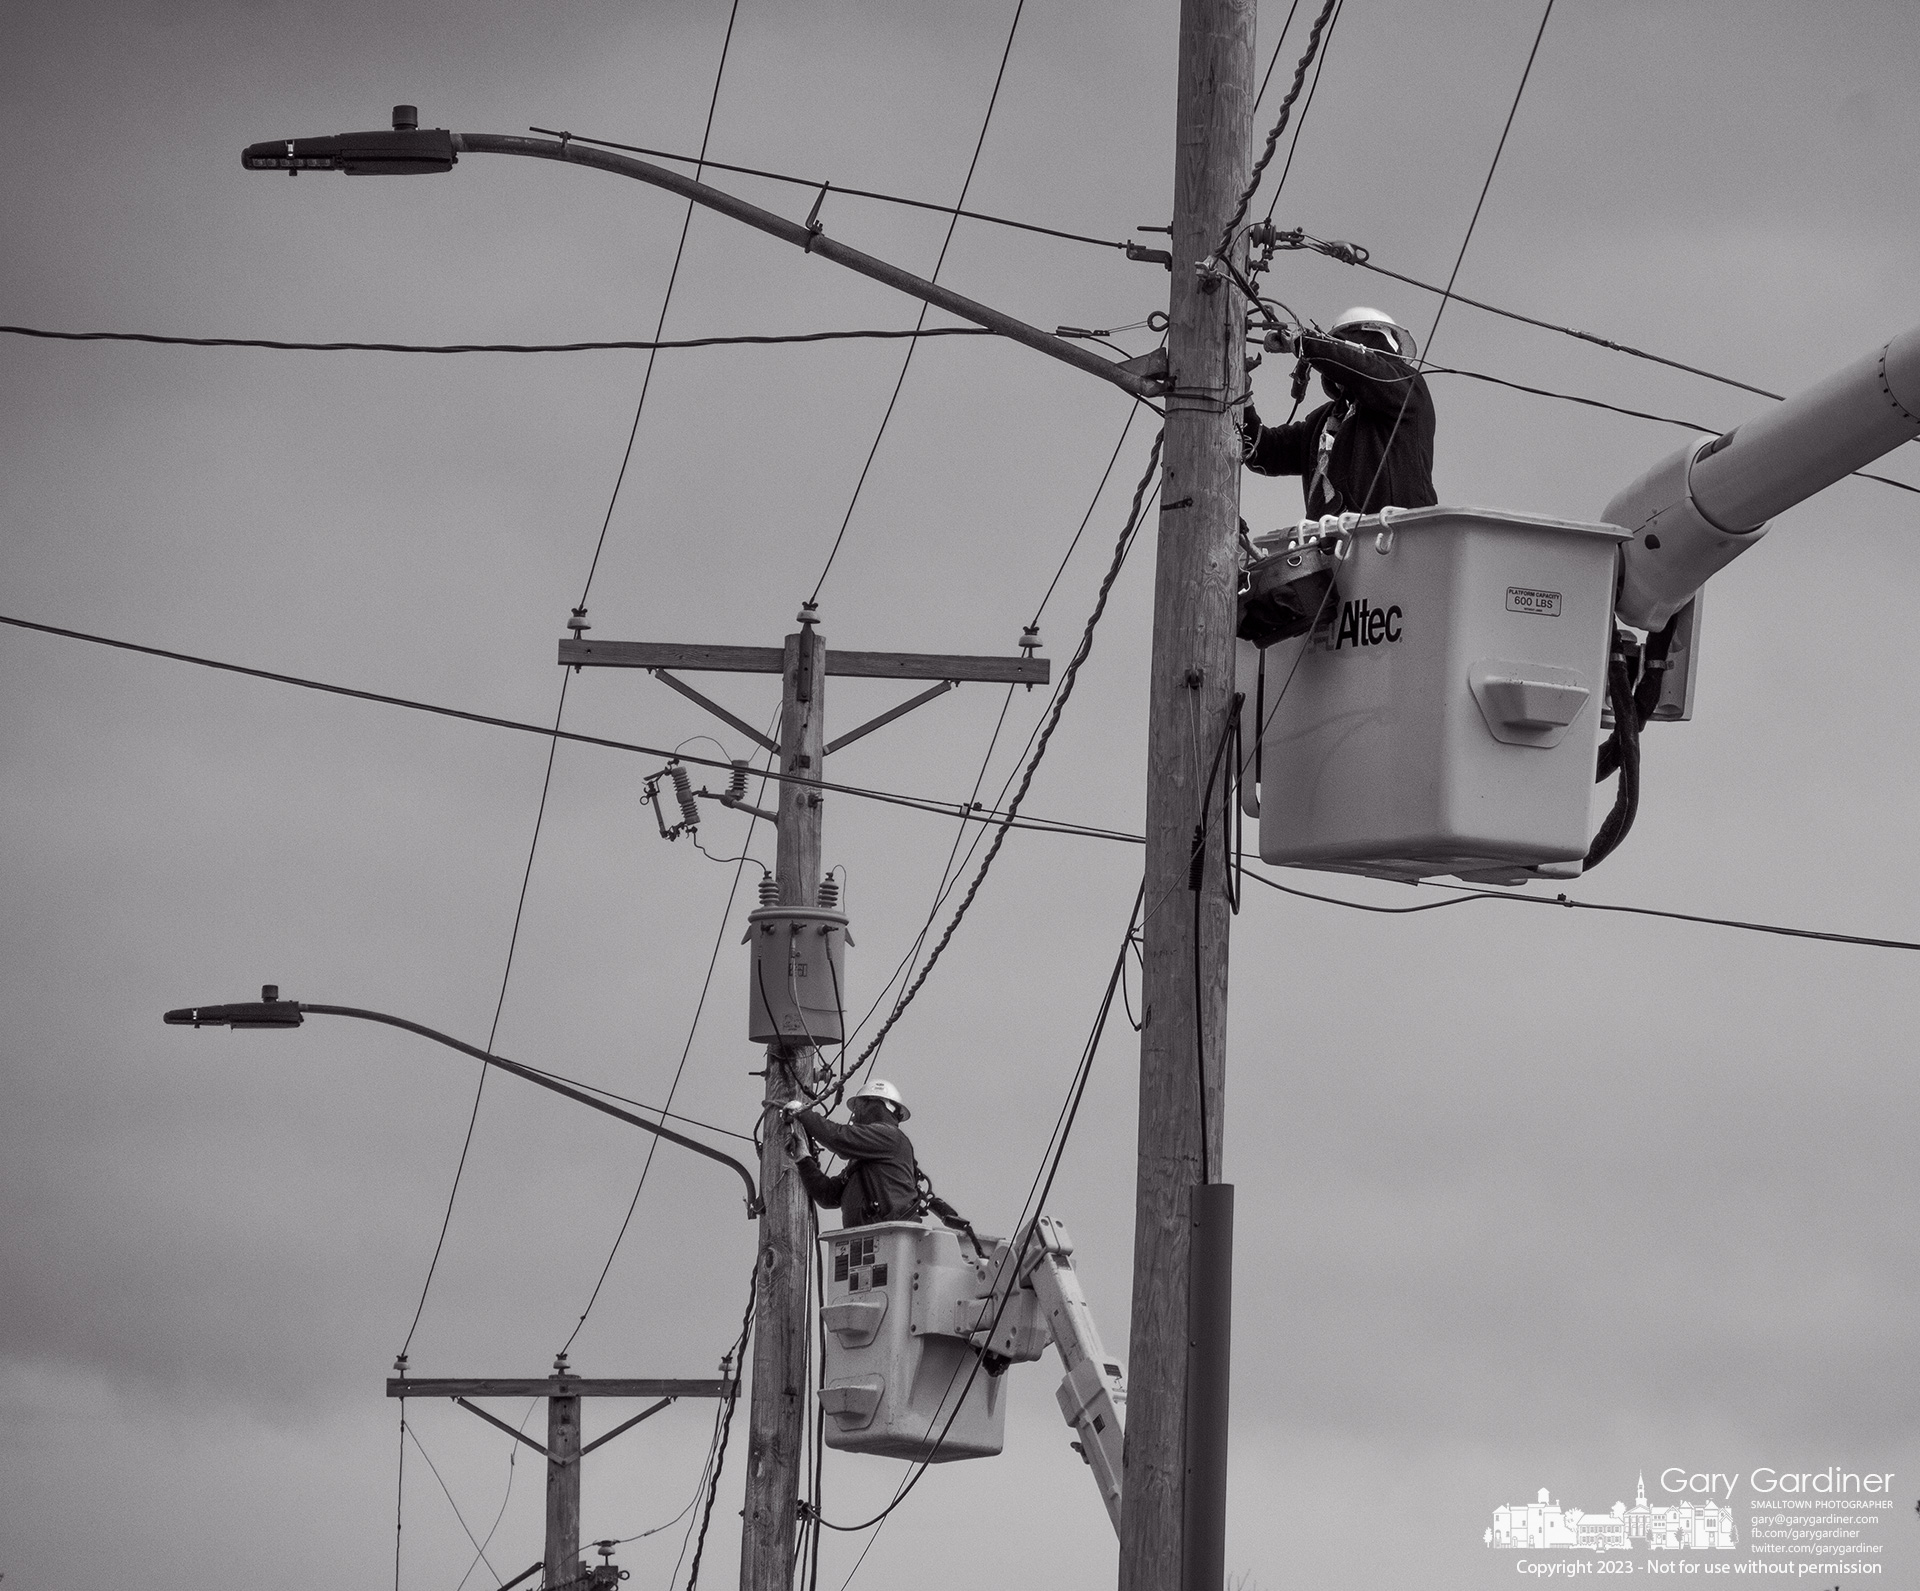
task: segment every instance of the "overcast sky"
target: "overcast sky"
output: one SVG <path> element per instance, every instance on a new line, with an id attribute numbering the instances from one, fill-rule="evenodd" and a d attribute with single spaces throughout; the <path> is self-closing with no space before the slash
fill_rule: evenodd
<path id="1" fill-rule="evenodd" d="M 1230 1570 L 1252 1586 L 1494 1587 L 1514 1569 L 1480 1544 L 1492 1508 L 1538 1490 L 1600 1510 L 1664 1467 L 1892 1470 L 1904 1506 L 1920 1484 L 1911 955 L 1505 903 L 1387 918 L 1251 890 L 1235 926 L 1225 1174 L 1239 1186 Z M 317 1017 L 296 1034 L 163 1030 L 163 1009 L 257 993 L 389 1010 L 484 1044 L 495 1015 L 548 760 L 544 741 L 10 629 L 1 631 L 0 1566 L 8 1586 L 375 1588 L 393 1575 L 398 1419 L 381 1388 L 419 1302 L 475 1091 L 472 1064 L 406 1035 Z M 247 142 L 383 125 L 396 100 L 457 131 L 555 127 L 674 151 L 698 148 L 729 14 L 727 4 L 11 3 L 0 61 L 0 320 L 29 327 L 317 340 L 548 342 L 652 336 L 685 211 L 665 194 L 593 172 L 475 155 L 446 177 L 395 184 L 243 173 Z M 0 612 L 520 720 L 552 722 L 562 683 L 553 648 L 586 583 L 645 372 L 644 354 L 410 357 L 0 340 Z M 1465 293 L 1782 391 L 1807 384 L 1920 319 L 1916 24 L 1898 0 L 1560 0 L 1459 278 Z M 1911 608 L 1920 583 L 1919 497 L 1849 480 L 1794 511 L 1714 584 L 1694 723 L 1649 730 L 1639 827 L 1576 898 L 1920 940 Z M 663 353 L 588 596 L 594 638 L 777 644 L 825 564 L 900 366 L 899 343 Z M 1129 417 L 1123 394 L 1009 343 L 949 338 L 919 350 L 820 601 L 829 646 L 1010 653 L 1054 576 Z M 720 947 L 674 1108 L 741 1133 L 757 1115 L 734 869 L 659 838 L 638 794 L 658 759 L 563 744 L 554 763 L 495 1045 L 503 1054 L 664 1101 Z M 884 1056 L 934 1180 L 985 1229 L 1012 1222 L 1075 1064 L 1140 876 L 1135 848 L 1019 832 Z M 1274 215 L 1428 282 L 1451 269 L 1539 22 L 1539 0 L 1349 0 Z M 1015 5 L 742 4 L 712 122 L 716 158 L 952 203 L 966 173 Z M 633 1194 L 641 1136 L 501 1076 L 488 1083 L 443 1255 L 410 1349 L 415 1374 L 542 1375 L 582 1312 Z M 1110 240 L 1170 218 L 1175 6 L 1032 0 L 1022 15 L 969 203 Z M 1113 1536 L 1053 1405 L 1053 1361 L 1015 1371 L 1006 1455 L 933 1472 L 878 1536 L 856 1585 L 1111 1584 Z M 588 1375 L 709 1376 L 737 1327 L 754 1237 L 724 1170 L 663 1151 L 573 1357 Z M 1683 431 L 1437 376 L 1440 498 L 1589 519 Z M 462 1410 L 415 1403 L 405 1483 L 402 1586 L 454 1591 L 474 1559 L 449 1494 L 505 1579 L 540 1555 L 541 1474 Z M 1028 810 L 1125 829 L 1141 824 L 1151 541 L 1125 569 Z M 705 212 L 689 228 L 668 336 L 911 326 L 913 303 Z M 950 819 L 831 797 L 824 851 L 849 877 L 852 997 L 864 1009 L 925 924 L 954 834 Z M 1115 1022 L 1053 1193 L 1108 1341 L 1126 1347 L 1137 1045 Z M 963 221 L 942 279 L 1039 325 L 1126 326 L 1165 306 L 1166 275 L 1106 250 Z M 1437 329 L 1435 360 L 1721 429 L 1762 400 L 1455 304 Z M 968 797 L 1007 693 L 970 685 L 835 757 L 834 778 L 953 801 Z M 692 1499 L 711 1411 L 682 1404 L 587 1464 L 584 1534 L 629 1537 L 670 1520 Z M 747 742 L 641 673 L 573 676 L 564 721 L 583 733 L 745 754 Z M 1152 439 L 1139 420 L 1042 617 L 1050 655 L 1070 655 Z M 1321 323 L 1358 300 L 1432 331 L 1436 297 L 1311 255 L 1287 255 L 1272 289 Z M 830 233 L 919 272 L 939 253 L 942 217 L 831 196 Z M 899 1464 L 836 1455 L 825 1477 L 828 1517 L 859 1518 L 891 1494 Z M 732 1582 L 743 1436 L 737 1426 L 703 1579 Z M 620 1549 L 636 1587 L 667 1587 L 681 1526 Z M 987 769 L 997 791 L 1045 703 L 1016 694 Z M 1298 483 L 1249 480 L 1243 510 L 1258 530 L 1300 514 Z M 832 734 L 908 692 L 834 680 Z M 775 682 L 713 676 L 713 694 L 764 723 Z M 1888 1583 L 1920 1564 L 1911 1506 L 1885 1532 Z M 807 191 L 728 177 L 722 185 L 798 219 Z M 1409 904 L 1404 888 L 1300 873 L 1345 900 Z M 737 855 L 747 822 L 714 810 L 701 831 L 715 856 Z M 865 1538 L 831 1538 L 822 1583 L 840 1585 Z M 1286 410 L 1284 367 L 1256 378 L 1268 414 Z M 1261 13 L 1262 66 L 1287 11 Z M 1305 39 L 1301 16 L 1260 120 Z"/>

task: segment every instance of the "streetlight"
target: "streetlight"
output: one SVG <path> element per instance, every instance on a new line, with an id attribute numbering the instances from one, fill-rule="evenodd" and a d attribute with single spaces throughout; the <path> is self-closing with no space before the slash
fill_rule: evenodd
<path id="1" fill-rule="evenodd" d="M 1139 400 L 1167 392 L 1166 357 L 1161 349 L 1128 361 L 1113 361 L 1076 342 L 1049 333 L 829 238 L 818 218 L 819 201 L 805 223 L 796 223 L 680 174 L 625 155 L 577 143 L 568 135 L 551 138 L 453 132 L 419 128 L 416 106 L 394 106 L 392 129 L 259 142 L 243 150 L 243 166 L 250 170 L 284 170 L 294 176 L 305 170 L 333 170 L 362 175 L 434 174 L 452 170 L 462 152 L 507 154 L 582 165 L 643 181 L 725 215 L 1033 349 L 1114 384 Z"/>
<path id="2" fill-rule="evenodd" d="M 749 1168 L 724 1153 L 623 1110 L 528 1067 L 467 1044 L 441 1032 L 400 1017 L 370 1010 L 279 999 L 278 985 L 264 985 L 261 1001 L 174 1009 L 163 1014 L 166 1025 L 223 1026 L 235 1029 L 291 1028 L 301 1026 L 306 1015 L 342 1016 L 388 1025 L 428 1038 L 731 1168 L 745 1183 L 748 1219 L 758 1218 L 763 1204 Z"/>

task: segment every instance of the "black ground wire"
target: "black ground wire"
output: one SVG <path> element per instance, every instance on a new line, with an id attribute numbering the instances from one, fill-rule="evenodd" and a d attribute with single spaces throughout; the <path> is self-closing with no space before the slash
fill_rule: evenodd
<path id="1" fill-rule="evenodd" d="M 1049 745 L 1080 670 L 1091 651 L 1094 634 L 1107 605 L 1107 601 L 1136 536 L 1145 501 L 1159 471 L 1164 431 L 1155 436 L 1145 470 L 1136 488 L 1129 514 L 1075 651 L 1068 665 L 1015 793 L 997 824 L 993 839 L 948 926 L 914 979 L 856 1062 L 856 1068 L 879 1050 L 890 1030 L 918 993 L 967 913 L 1002 846 Z"/>
<path id="2" fill-rule="evenodd" d="M 1104 239 L 978 211 L 871 190 L 843 186 L 824 181 L 706 159 L 700 162 L 710 168 L 821 191 L 835 197 L 854 197 L 914 208 L 1031 232 L 1063 240 L 1084 243 L 1105 249 L 1125 250 L 1127 242 Z M 604 148 L 687 164 L 695 163 L 695 157 L 571 133 L 562 134 L 551 129 L 530 126 L 529 131 L 543 136 L 562 137 Z"/>
<path id="3" fill-rule="evenodd" d="M 852 519 L 867 478 L 887 430 L 918 345 L 917 339 L 909 341 L 906 353 L 868 455 L 859 474 L 843 520 L 808 601 L 809 606 L 817 602 Z M 959 204 L 964 205 L 982 153 L 1026 1 L 1018 0 L 978 136 L 960 191 Z M 943 242 L 928 280 L 937 283 L 960 219 L 958 208 L 950 217 Z M 931 306 L 922 301 L 916 322 L 916 330 L 924 325 Z"/>
<path id="4" fill-rule="evenodd" d="M 1091 1074 L 1091 1069 L 1131 948 L 1144 897 L 1144 880 L 1132 905 L 1126 931 L 1080 1059 L 1015 1226 L 1016 1235 L 1025 1228 L 1027 1245 L 1032 1241 L 1030 1217 L 1043 1209 L 1051 1192 Z M 819 1523 L 827 1529 L 850 1535 L 882 1525 L 929 1469 L 961 1409 L 984 1362 L 977 1354 L 953 1409 L 929 1453 L 902 1482 L 891 1501 L 875 1516 L 857 1525 L 837 1525 L 821 1517 Z M 1001 1276 L 1016 1276 L 1025 1254 L 1009 1245 L 1006 1257 L 996 1271 L 992 1288 L 997 1290 Z M 1012 1299 L 1017 1285 L 1010 1280 L 983 1335 L 990 1341 Z M 957 1365 L 947 1390 L 958 1375 Z"/>

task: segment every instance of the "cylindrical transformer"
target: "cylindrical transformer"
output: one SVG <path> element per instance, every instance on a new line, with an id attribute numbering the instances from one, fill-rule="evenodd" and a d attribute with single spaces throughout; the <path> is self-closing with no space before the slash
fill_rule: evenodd
<path id="1" fill-rule="evenodd" d="M 750 947 L 749 990 L 749 1040 L 755 1044 L 778 1043 L 800 1046 L 843 1042 L 845 1035 L 845 947 L 851 944 L 847 915 L 834 909 L 783 906 L 764 906 L 750 913 L 745 941 Z"/>

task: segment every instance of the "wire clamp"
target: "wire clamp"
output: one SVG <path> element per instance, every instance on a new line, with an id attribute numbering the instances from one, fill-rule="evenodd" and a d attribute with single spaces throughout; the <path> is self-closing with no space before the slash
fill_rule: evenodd
<path id="1" fill-rule="evenodd" d="M 819 218 L 821 210 L 830 187 L 830 182 L 823 182 L 804 223 L 807 239 L 803 246 L 803 252 L 811 253 L 815 242 L 824 232 L 824 224 Z"/>

